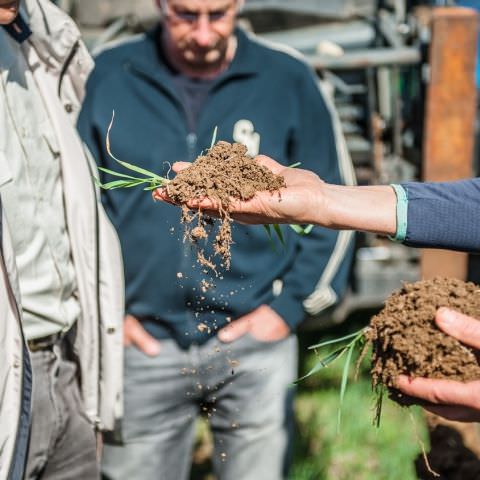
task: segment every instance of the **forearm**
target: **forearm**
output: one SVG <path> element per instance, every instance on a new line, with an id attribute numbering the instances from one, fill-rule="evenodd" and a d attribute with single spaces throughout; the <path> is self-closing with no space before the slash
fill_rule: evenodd
<path id="1" fill-rule="evenodd" d="M 396 231 L 396 194 L 391 186 L 366 186 L 362 187 L 352 186 L 342 186 L 322 184 L 322 208 L 312 212 L 312 222 L 329 228 L 340 229 L 347 229 L 371 232 L 386 235 L 394 235 Z"/>

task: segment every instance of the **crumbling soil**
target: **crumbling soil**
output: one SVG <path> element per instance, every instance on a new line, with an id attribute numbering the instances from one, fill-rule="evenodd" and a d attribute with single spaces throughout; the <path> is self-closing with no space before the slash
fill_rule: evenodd
<path id="1" fill-rule="evenodd" d="M 199 156 L 190 167 L 178 173 L 176 177 L 167 185 L 167 193 L 172 200 L 182 205 L 182 222 L 185 226 L 185 238 L 197 246 L 197 259 L 200 264 L 216 271 L 217 265 L 213 258 L 207 257 L 203 245 L 212 241 L 214 254 L 219 256 L 221 260 L 220 266 L 229 269 L 231 256 L 230 250 L 232 242 L 231 220 L 229 209 L 232 200 L 249 200 L 258 192 L 264 191 L 275 192 L 286 185 L 282 176 L 274 174 L 251 157 L 247 155 L 247 149 L 243 144 L 220 141 L 203 155 Z M 202 199 L 208 197 L 219 204 L 220 222 L 217 226 L 212 219 L 200 211 L 192 212 L 186 205 L 189 201 Z"/>
<path id="2" fill-rule="evenodd" d="M 437 309 L 441 307 L 448 307 L 473 317 L 480 318 L 480 286 L 458 280 L 438 277 L 434 279 L 405 285 L 387 299 L 384 309 L 377 315 L 372 318 L 366 338 L 373 343 L 372 360 L 372 381 L 375 388 L 388 387 L 392 398 L 400 403 L 407 400 L 395 388 L 395 378 L 402 373 L 414 377 L 422 377 L 463 381 L 478 380 L 480 376 L 480 367 L 473 350 L 447 335 L 437 327 L 434 320 Z"/>

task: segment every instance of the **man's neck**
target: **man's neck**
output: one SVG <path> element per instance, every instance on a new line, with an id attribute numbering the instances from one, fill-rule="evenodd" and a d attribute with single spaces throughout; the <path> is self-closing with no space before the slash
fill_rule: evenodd
<path id="1" fill-rule="evenodd" d="M 161 46 L 167 60 L 175 70 L 184 75 L 191 78 L 202 79 L 213 79 L 217 77 L 226 70 L 234 58 L 237 46 L 237 40 L 234 34 L 229 39 L 225 54 L 222 60 L 210 68 L 206 68 L 201 70 L 190 66 L 186 63 L 179 60 L 173 53 L 168 40 L 164 33 L 159 40 L 161 42 Z"/>

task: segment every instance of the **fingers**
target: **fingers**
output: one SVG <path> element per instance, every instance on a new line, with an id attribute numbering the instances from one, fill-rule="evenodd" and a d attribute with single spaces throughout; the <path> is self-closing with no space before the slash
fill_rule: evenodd
<path id="1" fill-rule="evenodd" d="M 125 318 L 124 325 L 124 345 L 127 346 L 133 345 L 144 353 L 149 356 L 157 356 L 160 352 L 160 343 L 145 330 L 141 324 L 135 317 L 129 315 Z"/>
<path id="2" fill-rule="evenodd" d="M 480 381 L 465 382 L 467 383 L 448 380 L 420 378 L 412 378 L 402 375 L 398 377 L 396 384 L 397 388 L 405 394 L 428 401 L 433 404 L 464 406 L 474 408 L 480 408 Z"/>
<path id="3" fill-rule="evenodd" d="M 163 201 L 169 203 L 173 205 L 175 204 L 168 195 L 167 191 L 164 187 L 160 187 L 152 192 L 152 196 L 154 200 L 159 201 Z"/>
<path id="4" fill-rule="evenodd" d="M 219 330 L 218 334 L 218 338 L 221 342 L 226 343 L 230 343 L 236 340 L 247 333 L 250 327 L 250 321 L 248 317 L 243 317 L 234 321 L 230 324 L 223 328 Z"/>
<path id="5" fill-rule="evenodd" d="M 442 417 L 448 420 L 454 421 L 465 422 L 480 422 L 480 410 L 475 409 L 466 407 L 452 406 L 425 406 L 424 408 L 430 412 L 434 414 Z"/>
<path id="6" fill-rule="evenodd" d="M 446 333 L 454 337 L 463 343 L 480 350 L 480 320 L 478 320 L 450 309 L 446 308 L 440 308 L 437 312 L 435 319 L 438 326 Z"/>
<path id="7" fill-rule="evenodd" d="M 258 163 L 266 167 L 273 172 L 273 173 L 278 174 L 283 170 L 286 168 L 282 165 L 271 158 L 267 156 L 263 155 L 259 155 L 255 157 L 255 159 Z"/>
<path id="8" fill-rule="evenodd" d="M 187 162 L 175 162 L 172 166 L 172 170 L 176 173 L 178 173 L 183 170 L 191 166 L 191 163 Z"/>

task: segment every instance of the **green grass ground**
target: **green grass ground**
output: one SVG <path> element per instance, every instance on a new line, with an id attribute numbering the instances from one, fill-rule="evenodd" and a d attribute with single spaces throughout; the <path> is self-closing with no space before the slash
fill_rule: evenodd
<path id="1" fill-rule="evenodd" d="M 349 379 L 342 407 L 342 417 L 339 431 L 337 427 L 340 387 L 345 356 L 299 384 L 295 406 L 297 423 L 296 442 L 293 468 L 290 476 L 291 480 L 416 480 L 413 460 L 421 453 L 420 439 L 425 442 L 427 437 L 426 427 L 420 409 L 403 409 L 387 399 L 383 402 L 380 428 L 373 425 L 375 400 L 370 383 L 368 356 L 363 362 L 356 382 L 354 378 L 355 365 L 351 365 Z M 312 351 L 306 350 L 309 344 L 344 335 L 359 329 L 358 324 L 312 334 L 302 334 L 300 338 L 300 373 L 304 374 L 315 364 L 319 357 Z M 318 353 L 323 357 L 329 350 L 324 350 Z"/>

